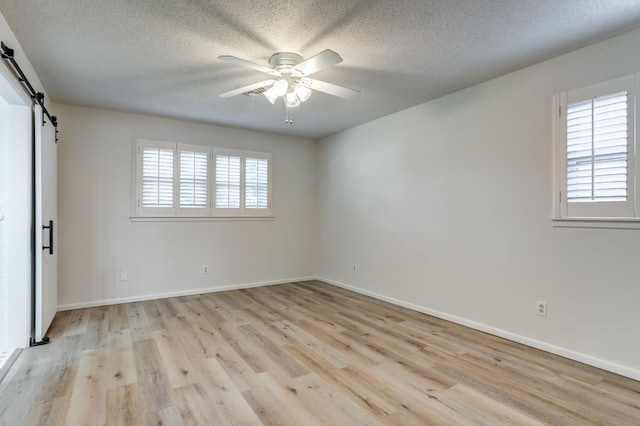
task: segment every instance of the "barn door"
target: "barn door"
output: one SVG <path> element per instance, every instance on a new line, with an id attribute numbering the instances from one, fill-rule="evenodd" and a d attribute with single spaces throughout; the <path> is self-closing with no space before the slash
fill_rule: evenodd
<path id="1" fill-rule="evenodd" d="M 35 302 L 35 335 L 32 344 L 47 342 L 45 335 L 57 310 L 57 149 L 55 128 L 44 116 L 40 105 L 34 105 L 35 171 L 35 290 L 34 294 Z"/>

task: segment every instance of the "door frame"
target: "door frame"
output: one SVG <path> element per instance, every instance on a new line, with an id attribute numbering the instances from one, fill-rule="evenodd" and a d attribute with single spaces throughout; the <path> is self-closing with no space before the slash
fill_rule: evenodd
<path id="1" fill-rule="evenodd" d="M 32 100 L 25 92 L 10 70 L 5 66 L 0 66 L 0 94 L 8 104 L 8 124 L 5 135 L 0 136 L 7 138 L 7 173 L 9 177 L 6 216 L 5 220 L 12 226 L 7 226 L 7 241 L 9 249 L 7 254 L 8 276 L 8 323 L 12 325 L 8 330 L 8 343 L 10 347 L 21 348 L 28 346 L 32 328 L 32 285 L 34 277 L 33 216 L 33 176 L 32 163 L 33 159 L 32 132 Z"/>

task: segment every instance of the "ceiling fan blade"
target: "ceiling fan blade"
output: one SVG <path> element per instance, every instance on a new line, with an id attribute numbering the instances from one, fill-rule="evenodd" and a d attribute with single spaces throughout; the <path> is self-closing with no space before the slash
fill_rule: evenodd
<path id="1" fill-rule="evenodd" d="M 340 55 L 332 50 L 327 49 L 306 60 L 295 66 L 294 69 L 301 73 L 303 76 L 307 76 L 329 67 L 337 64 L 343 61 Z"/>
<path id="2" fill-rule="evenodd" d="M 359 91 L 340 86 L 322 81 L 308 78 L 310 79 L 304 79 L 306 84 L 310 89 L 326 93 L 328 94 L 346 99 L 354 99 L 361 95 Z"/>
<path id="3" fill-rule="evenodd" d="M 218 59 L 231 63 L 239 65 L 262 72 L 277 77 L 281 76 L 281 73 L 271 68 L 254 63 L 234 56 L 227 55 L 223 55 L 218 57 Z"/>
<path id="4" fill-rule="evenodd" d="M 235 96 L 241 94 L 264 87 L 272 86 L 275 80 L 271 79 L 248 85 L 223 93 L 218 96 L 225 98 Z"/>

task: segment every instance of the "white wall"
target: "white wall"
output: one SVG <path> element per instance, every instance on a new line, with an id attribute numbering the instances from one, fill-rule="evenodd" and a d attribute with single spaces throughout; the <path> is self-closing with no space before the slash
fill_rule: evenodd
<path id="1" fill-rule="evenodd" d="M 640 379 L 640 276 L 637 262 L 640 251 L 640 231 L 554 228 L 550 219 L 552 207 L 552 95 L 557 92 L 640 71 L 640 31 L 636 31 L 349 130 L 323 140 L 318 147 L 319 275 L 328 281 L 406 305 Z M 548 302 L 548 317 L 535 316 L 536 300 Z M 358 264 L 358 273 L 352 271 L 352 264 Z"/>
<path id="2" fill-rule="evenodd" d="M 53 107 L 59 119 L 58 177 L 59 181 L 59 306 L 67 308 L 178 293 L 195 292 L 230 286 L 267 282 L 289 281 L 316 275 L 315 161 L 316 142 L 309 140 L 227 128 L 190 122 L 59 104 Z M 132 143 L 135 138 L 143 138 L 272 152 L 274 167 L 274 221 L 145 222 L 131 222 L 131 171 Z M 119 282 L 120 270 L 128 270 L 128 282 Z M 201 274 L 201 265 L 209 265 L 209 274 Z"/>

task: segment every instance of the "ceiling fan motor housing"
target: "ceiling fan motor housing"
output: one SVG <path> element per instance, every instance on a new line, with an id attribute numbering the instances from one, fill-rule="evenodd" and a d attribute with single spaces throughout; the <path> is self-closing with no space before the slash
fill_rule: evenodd
<path id="1" fill-rule="evenodd" d="M 282 52 L 274 54 L 270 57 L 269 62 L 270 66 L 274 69 L 280 72 L 285 73 L 290 73 L 291 69 L 303 61 L 303 58 L 299 55 L 294 53 L 288 52 Z"/>

